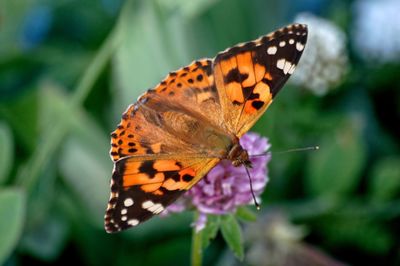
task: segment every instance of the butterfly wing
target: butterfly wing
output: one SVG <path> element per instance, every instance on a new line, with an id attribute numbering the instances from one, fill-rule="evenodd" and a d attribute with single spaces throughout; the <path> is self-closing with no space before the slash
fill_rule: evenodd
<path id="1" fill-rule="evenodd" d="M 258 40 L 234 47 L 219 54 L 213 61 L 206 59 L 194 62 L 190 65 L 170 74 L 153 89 L 140 96 L 137 102 L 129 107 L 123 115 L 121 122 L 112 134 L 110 154 L 115 163 L 111 184 L 111 194 L 105 217 L 105 227 L 108 232 L 115 232 L 137 225 L 160 212 L 195 184 L 227 154 L 231 147 L 234 135 L 240 137 L 255 123 L 268 106 L 293 71 L 299 60 L 306 41 L 307 31 L 305 26 L 296 24 L 281 29 Z"/>
<path id="2" fill-rule="evenodd" d="M 231 48 L 217 55 L 214 61 L 213 67 L 213 71 L 216 87 L 218 91 L 224 118 L 230 131 L 239 137 L 249 130 L 270 105 L 276 95 L 293 72 L 302 54 L 307 38 L 307 26 L 299 24 L 295 24 L 282 28 L 268 35 L 262 37 L 254 41 L 242 44 Z"/>
<path id="3" fill-rule="evenodd" d="M 136 156 L 152 154 L 202 154 L 210 157 L 214 154 L 219 154 L 230 142 L 229 138 L 221 127 L 224 123 L 218 95 L 215 87 L 211 68 L 212 64 L 211 60 L 205 59 L 194 62 L 188 66 L 171 73 L 153 89 L 149 90 L 138 98 L 137 102 L 129 107 L 122 116 L 121 121 L 116 130 L 111 134 L 111 157 L 115 161 L 127 156 Z"/>
<path id="4" fill-rule="evenodd" d="M 220 125 L 224 124 L 218 94 L 215 88 L 211 69 L 212 61 L 204 59 L 171 73 L 153 89 L 149 90 L 124 112 L 120 123 L 115 131 L 111 135 L 111 156 L 115 163 L 111 184 L 111 194 L 105 217 L 105 227 L 107 232 L 115 232 L 138 224 L 160 212 L 201 179 L 224 156 L 231 144 L 231 138 Z"/>
<path id="5" fill-rule="evenodd" d="M 116 162 L 113 173 L 111 183 L 111 195 L 105 217 L 105 228 L 107 232 L 111 233 L 120 231 L 139 224 L 152 217 L 153 215 L 158 214 L 201 179 L 205 174 L 219 162 L 219 159 L 196 158 L 190 158 L 182 157 L 178 159 L 172 159 L 167 156 L 160 156 L 158 159 L 153 156 L 145 156 L 141 157 L 126 157 Z"/>
<path id="6" fill-rule="evenodd" d="M 251 42 L 236 46 L 221 53 L 212 61 L 208 59 L 200 60 L 169 74 L 163 81 L 140 97 L 136 103 L 130 106 L 124 114 L 118 127 L 111 135 L 111 157 L 115 161 L 126 156 L 153 154 L 173 154 L 190 153 L 207 155 L 211 157 L 222 154 L 231 143 L 233 134 L 240 137 L 251 128 L 267 108 L 294 70 L 304 49 L 307 37 L 307 26 L 299 24 L 293 24 Z"/>

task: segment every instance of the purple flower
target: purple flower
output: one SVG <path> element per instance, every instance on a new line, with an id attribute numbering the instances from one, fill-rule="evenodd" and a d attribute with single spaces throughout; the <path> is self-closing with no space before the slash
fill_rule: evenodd
<path id="1" fill-rule="evenodd" d="M 223 214 L 234 213 L 238 206 L 252 204 L 253 200 L 251 192 L 249 179 L 244 166 L 234 167 L 231 162 L 227 160 L 223 160 L 216 166 L 197 184 L 183 196 L 183 199 L 173 204 L 167 208 L 166 213 L 182 211 L 186 206 L 191 205 L 195 207 L 200 214 L 198 220 L 194 223 L 198 232 L 203 229 L 207 221 L 207 214 L 215 214 L 219 215 Z M 257 197 L 262 193 L 268 180 L 267 164 L 271 158 L 270 154 L 258 157 L 251 157 L 251 155 L 256 155 L 265 153 L 270 147 L 267 139 L 255 133 L 247 133 L 239 140 L 242 147 L 248 151 L 253 168 L 249 169 L 254 193 Z"/>

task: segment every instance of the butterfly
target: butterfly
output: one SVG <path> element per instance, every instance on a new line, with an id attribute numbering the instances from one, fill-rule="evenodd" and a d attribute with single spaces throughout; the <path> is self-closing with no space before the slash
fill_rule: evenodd
<path id="1" fill-rule="evenodd" d="M 109 233 L 117 232 L 137 225 L 160 213 L 169 205 L 193 186 L 217 164 L 223 159 L 231 160 L 234 166 L 251 166 L 248 153 L 239 143 L 240 137 L 249 130 L 266 110 L 295 69 L 304 50 L 307 38 L 307 25 L 292 24 L 250 42 L 240 44 L 222 51 L 213 59 L 202 59 L 193 62 L 189 65 L 167 75 L 165 79 L 139 97 L 136 103 L 129 106 L 122 116 L 121 122 L 111 136 L 111 147 L 110 154 L 114 164 L 111 182 L 111 193 L 105 216 L 105 230 Z"/>

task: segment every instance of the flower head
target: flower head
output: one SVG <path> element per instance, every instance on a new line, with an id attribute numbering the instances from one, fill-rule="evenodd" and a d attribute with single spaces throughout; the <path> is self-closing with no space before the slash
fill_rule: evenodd
<path id="1" fill-rule="evenodd" d="M 379 1 L 363 0 L 359 0 L 354 3 L 355 23 L 353 29 L 353 35 L 355 40 L 356 50 L 363 58 L 380 62 L 398 62 L 400 59 L 400 40 L 399 36 L 400 28 L 400 19 L 398 12 L 400 9 L 400 2 L 397 0 L 383 0 Z"/>
<path id="2" fill-rule="evenodd" d="M 346 45 L 346 37 L 344 32 L 338 27 L 329 21 L 311 14 L 303 13 L 297 16 L 295 20 L 300 23 L 307 24 L 309 29 L 308 41 L 301 60 L 298 67 L 291 80 L 292 83 L 299 85 L 309 90 L 319 96 L 325 95 L 329 90 L 339 83 L 346 72 L 348 59 Z"/>
<path id="3" fill-rule="evenodd" d="M 248 204 L 252 202 L 252 196 L 249 178 L 243 165 L 235 168 L 229 160 L 223 160 L 208 173 L 203 179 L 184 195 L 183 200 L 174 204 L 167 208 L 167 212 L 178 212 L 183 210 L 184 206 L 192 205 L 199 211 L 200 215 L 195 225 L 197 230 L 201 230 L 205 226 L 207 219 L 207 214 L 226 214 L 235 212 L 237 207 Z M 270 154 L 258 157 L 251 157 L 251 155 L 262 154 L 266 152 L 270 147 L 267 139 L 262 137 L 255 133 L 247 133 L 239 140 L 242 147 L 248 151 L 253 167 L 249 169 L 254 193 L 257 197 L 262 193 L 268 181 L 266 164 L 271 160 Z"/>

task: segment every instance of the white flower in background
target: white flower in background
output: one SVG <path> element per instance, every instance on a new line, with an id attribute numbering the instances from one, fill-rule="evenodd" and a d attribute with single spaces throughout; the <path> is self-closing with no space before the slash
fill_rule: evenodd
<path id="1" fill-rule="evenodd" d="M 376 60 L 383 63 L 388 62 L 395 62 L 400 60 L 400 0 L 381 0 L 377 1 L 367 0 L 359 0 L 354 3 L 353 9 L 355 20 L 352 33 L 354 37 L 355 49 L 363 59 Z"/>
<path id="2" fill-rule="evenodd" d="M 338 27 L 331 22 L 327 20 L 308 13 L 301 13 L 295 18 L 295 22 L 308 24 L 308 39 L 306 47 L 297 69 L 293 75 L 291 82 L 310 90 L 315 94 L 319 96 L 325 95 L 328 91 L 340 82 L 347 70 L 348 59 L 346 45 L 346 37 L 344 32 Z"/>
<path id="3" fill-rule="evenodd" d="M 245 265 L 274 266 L 272 265 L 295 266 L 307 266 L 311 265 L 328 266 L 343 266 L 347 265 L 329 256 L 318 248 L 307 243 L 303 240 L 308 233 L 304 226 L 292 224 L 285 214 L 278 211 L 268 211 L 258 218 L 256 223 L 246 225 L 244 232 L 244 239 L 248 246 L 245 258 Z M 232 263 L 225 263 L 225 265 L 240 265 L 233 260 Z"/>

